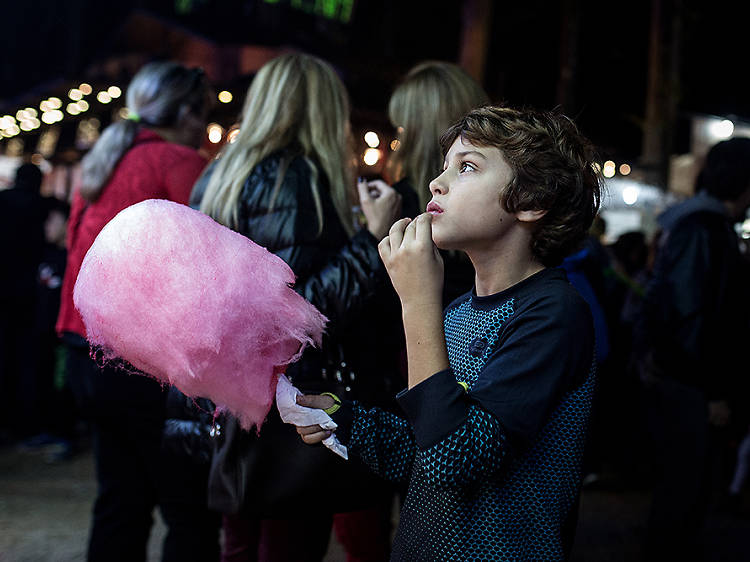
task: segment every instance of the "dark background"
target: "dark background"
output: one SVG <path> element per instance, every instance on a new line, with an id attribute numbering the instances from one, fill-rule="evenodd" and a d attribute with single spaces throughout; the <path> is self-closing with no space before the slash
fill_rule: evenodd
<path id="1" fill-rule="evenodd" d="M 525 0 L 521 2 L 474 2 L 484 8 L 489 27 L 482 81 L 494 101 L 545 108 L 559 107 L 572 116 L 605 156 L 635 160 L 641 156 L 646 114 L 648 68 L 653 56 L 649 43 L 653 7 L 657 6 L 663 14 L 659 28 L 662 61 L 660 111 L 666 107 L 674 113 L 667 121 L 671 152 L 686 152 L 688 145 L 688 118 L 696 112 L 743 118 L 750 117 L 750 93 L 745 85 L 748 22 L 739 2 L 675 0 L 617 2 Z M 398 78 L 414 63 L 428 58 L 459 62 L 465 25 L 462 15 L 465 2 L 427 2 L 403 0 L 355 0 L 351 19 L 347 22 L 334 21 L 313 13 L 322 0 L 174 0 L 105 2 L 89 0 L 26 0 L 18 2 L 3 2 L 3 30 L 0 34 L 0 114 L 14 112 L 24 104 L 50 96 L 59 84 L 80 79 L 93 64 L 125 53 L 131 47 L 123 36 L 122 25 L 133 12 L 145 12 L 222 46 L 240 44 L 295 47 L 320 55 L 339 67 L 350 91 L 355 109 L 384 123 L 388 97 Z M 563 97 L 560 93 L 562 64 L 566 55 L 571 74 Z M 252 76 L 236 76 L 233 84 L 244 88 Z M 230 110 L 238 111 L 241 100 Z"/>

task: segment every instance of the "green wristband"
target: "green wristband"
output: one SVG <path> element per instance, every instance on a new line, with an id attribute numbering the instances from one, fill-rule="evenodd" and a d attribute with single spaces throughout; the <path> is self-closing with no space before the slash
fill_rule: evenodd
<path id="1" fill-rule="evenodd" d="M 323 395 L 333 397 L 334 403 L 332 406 L 328 408 L 323 410 L 326 414 L 330 415 L 336 412 L 341 406 L 341 401 L 338 396 L 330 392 L 324 392 L 320 394 Z"/>

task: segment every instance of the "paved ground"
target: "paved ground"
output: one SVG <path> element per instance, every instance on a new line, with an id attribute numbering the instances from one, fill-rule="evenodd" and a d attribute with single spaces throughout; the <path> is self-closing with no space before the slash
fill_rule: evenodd
<path id="1" fill-rule="evenodd" d="M 15 448 L 0 448 L 0 562 L 64 562 L 83 561 L 92 499 L 95 491 L 92 456 L 88 452 L 63 463 L 48 464 L 41 453 L 23 452 Z M 637 562 L 640 557 L 640 544 L 649 498 L 647 491 L 631 487 L 618 490 L 608 486 L 603 489 L 586 489 L 582 497 L 581 514 L 573 562 Z M 710 519 L 706 541 L 712 554 L 709 560 L 713 562 L 745 562 L 750 560 L 750 519 L 735 518 L 716 513 Z M 165 529 L 158 519 L 149 548 L 149 561 L 158 562 L 159 544 Z M 333 539 L 325 562 L 343 562 L 345 558 L 338 543 Z"/>

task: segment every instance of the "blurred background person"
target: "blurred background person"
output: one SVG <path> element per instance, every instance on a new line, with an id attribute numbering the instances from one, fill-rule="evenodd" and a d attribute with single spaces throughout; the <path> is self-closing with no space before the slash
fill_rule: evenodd
<path id="1" fill-rule="evenodd" d="M 701 534 L 712 496 L 717 490 L 726 488 L 721 463 L 726 452 L 730 427 L 739 424 L 743 433 L 746 429 L 746 377 L 736 366 L 746 364 L 745 348 L 748 315 L 747 269 L 740 253 L 734 225 L 745 218 L 750 202 L 750 138 L 734 138 L 715 144 L 709 151 L 696 182 L 696 196 L 668 209 L 659 218 L 660 233 L 651 277 L 647 285 L 634 335 L 640 376 L 647 388 L 647 406 L 654 449 L 655 479 L 646 540 L 646 553 L 649 560 L 679 559 L 684 560 L 702 559 Z"/>
<path id="2" fill-rule="evenodd" d="M 288 53 L 271 60 L 258 71 L 246 95 L 239 132 L 234 142 L 226 146 L 196 185 L 190 204 L 284 259 L 296 274 L 295 289 L 330 319 L 321 350 L 308 348 L 300 360 L 289 367 L 286 374 L 302 391 L 340 389 L 343 395 L 359 394 L 366 403 L 378 381 L 362 386 L 365 375 L 353 366 L 361 363 L 357 348 L 347 345 L 347 335 L 356 331 L 360 322 L 376 321 L 362 315 L 363 305 L 390 284 L 376 247 L 400 213 L 400 196 L 387 185 L 369 188 L 359 183 L 360 205 L 366 219 L 365 228 L 355 228 L 352 208 L 356 200 L 347 91 L 332 67 L 320 58 L 301 53 Z M 209 504 L 225 512 L 223 561 L 320 561 L 327 551 L 334 513 L 338 535 L 350 560 L 388 560 L 390 545 L 390 486 L 353 461 L 344 461 L 326 449 L 307 448 L 297 437 L 294 427 L 281 422 L 273 408 L 259 435 L 241 430 L 233 416 L 224 418 L 211 470 Z M 373 353 L 388 353 L 377 339 L 365 342 Z M 319 477 L 331 485 L 321 487 Z M 276 490 L 282 498 L 270 498 Z"/>
<path id="3" fill-rule="evenodd" d="M 147 542 L 153 521 L 151 513 L 159 501 L 160 480 L 166 477 L 160 463 L 166 392 L 154 378 L 130 374 L 112 364 L 101 365 L 89 351 L 82 320 L 73 303 L 73 287 L 85 254 L 102 228 L 120 211 L 131 205 L 150 198 L 161 198 L 187 204 L 192 185 L 207 163 L 197 150 L 204 135 L 209 104 L 209 86 L 202 70 L 170 62 L 154 62 L 146 65 L 135 75 L 127 89 L 126 103 L 130 116 L 107 127 L 82 162 L 82 182 L 73 199 L 68 231 L 68 257 L 63 286 L 57 329 L 67 346 L 67 371 L 79 402 L 91 420 L 98 489 L 94 506 L 88 553 L 89 561 L 145 561 Z M 180 544 L 192 547 L 197 539 L 192 536 L 190 541 L 169 541 L 165 543 L 164 560 L 211 560 L 210 556 L 197 548 L 179 549 Z M 196 525 L 191 532 L 206 537 L 208 553 L 216 532 Z M 170 520 L 171 511 L 162 511 L 170 534 L 186 527 Z M 185 495 L 195 491 L 186 489 Z"/>
<path id="4" fill-rule="evenodd" d="M 23 382 L 25 401 L 23 405 L 26 412 L 26 424 L 35 432 L 33 436 L 23 442 L 24 447 L 34 450 L 43 448 L 49 461 L 65 460 L 73 454 L 75 447 L 79 446 L 77 425 L 78 417 L 72 393 L 66 379 L 64 365 L 64 349 L 55 330 L 56 322 L 60 306 L 61 290 L 67 258 L 66 242 L 67 224 L 71 206 L 67 202 L 55 197 L 44 197 L 46 216 L 44 224 L 45 239 L 38 269 L 36 283 L 37 294 L 34 314 L 33 345 L 34 353 L 29 357 L 24 370 Z"/>
<path id="5" fill-rule="evenodd" d="M 24 163 L 17 168 L 12 186 L 0 192 L 0 244 L 4 251 L 3 273 L 0 277 L 0 395 L 6 399 L 0 415 L 0 444 L 11 444 L 31 436 L 35 430 L 30 424 L 24 407 L 28 401 L 24 396 L 23 376 L 33 355 L 33 324 L 36 302 L 36 277 L 43 250 L 45 210 L 44 201 L 40 193 L 43 176 L 41 169 L 33 163 Z"/>

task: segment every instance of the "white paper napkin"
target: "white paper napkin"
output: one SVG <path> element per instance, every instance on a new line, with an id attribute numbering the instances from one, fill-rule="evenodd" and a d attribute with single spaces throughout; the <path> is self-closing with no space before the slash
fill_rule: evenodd
<path id="1" fill-rule="evenodd" d="M 279 377 L 276 389 L 276 404 L 282 421 L 299 426 L 319 425 L 324 429 L 335 430 L 337 425 L 326 412 L 320 409 L 304 407 L 296 403 L 296 396 L 302 394 L 297 388 L 293 386 L 286 376 L 282 374 Z M 340 443 L 334 432 L 322 443 L 335 453 L 348 460 L 348 449 Z"/>

